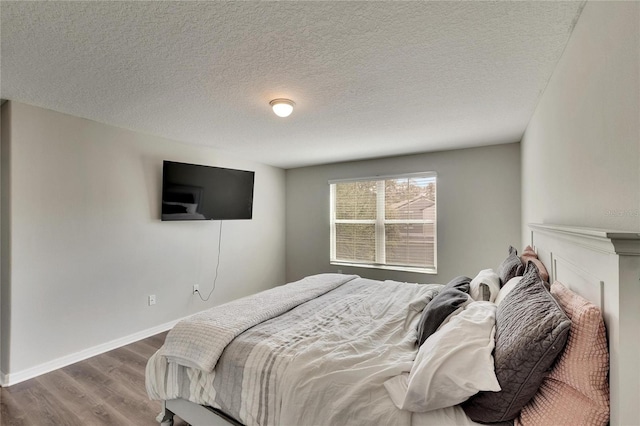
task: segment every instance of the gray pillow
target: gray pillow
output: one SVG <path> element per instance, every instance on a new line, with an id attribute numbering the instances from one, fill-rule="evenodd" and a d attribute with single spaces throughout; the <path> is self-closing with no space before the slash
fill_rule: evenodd
<path id="1" fill-rule="evenodd" d="M 424 309 L 418 324 L 418 333 L 417 344 L 420 346 L 430 335 L 434 333 L 437 329 L 448 316 L 455 311 L 468 300 L 470 296 L 468 294 L 470 286 L 471 278 L 461 276 L 455 278 L 442 288 L 438 295 L 429 302 Z"/>
<path id="2" fill-rule="evenodd" d="M 480 283 L 479 286 L 480 300 L 483 301 L 490 301 L 491 295 L 490 289 L 488 285 L 484 283 Z"/>
<path id="3" fill-rule="evenodd" d="M 497 273 L 500 278 L 501 282 L 501 286 L 507 283 L 510 279 L 514 277 L 523 275 L 525 267 L 520 259 L 517 255 L 517 251 L 514 247 L 510 246 L 509 249 L 509 253 L 507 257 L 499 266 L 497 270 Z"/>
<path id="4" fill-rule="evenodd" d="M 471 278 L 464 276 L 459 276 L 454 278 L 442 288 L 441 292 L 442 291 L 450 289 L 454 289 L 454 288 L 466 293 L 469 293 L 470 287 Z"/>
<path id="5" fill-rule="evenodd" d="M 496 317 L 496 328 L 494 358 L 496 374 L 502 390 L 498 392 L 480 392 L 464 403 L 463 408 L 469 417 L 476 422 L 491 423 L 514 419 L 535 393 L 557 357 L 564 348 L 571 324 L 570 320 L 546 288 L 536 269 L 528 266 L 522 279 L 498 306 Z"/>

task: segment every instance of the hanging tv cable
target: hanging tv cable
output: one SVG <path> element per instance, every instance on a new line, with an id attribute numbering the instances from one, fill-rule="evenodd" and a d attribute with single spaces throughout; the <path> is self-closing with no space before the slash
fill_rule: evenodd
<path id="1" fill-rule="evenodd" d="M 222 224 L 223 220 L 220 220 L 219 230 L 218 247 L 217 261 L 216 266 L 214 279 L 213 286 L 206 298 L 203 298 L 199 290 L 195 290 L 195 291 L 198 295 L 202 301 L 208 301 L 210 297 L 215 289 L 218 275 L 218 271 L 220 263 L 221 244 Z"/>

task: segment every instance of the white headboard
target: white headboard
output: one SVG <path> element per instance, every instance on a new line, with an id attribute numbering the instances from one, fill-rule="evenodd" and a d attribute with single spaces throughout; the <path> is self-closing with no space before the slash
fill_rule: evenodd
<path id="1" fill-rule="evenodd" d="M 622 232 L 554 225 L 530 224 L 532 245 L 549 271 L 551 282 L 558 280 L 573 291 L 579 294 L 601 307 L 607 328 L 610 354 L 611 425 L 640 425 L 640 232 Z"/>

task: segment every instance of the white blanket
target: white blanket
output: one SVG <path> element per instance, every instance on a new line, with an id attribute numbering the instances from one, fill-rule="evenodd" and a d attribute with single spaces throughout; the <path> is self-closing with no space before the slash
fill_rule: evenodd
<path id="1" fill-rule="evenodd" d="M 354 279 L 357 275 L 322 274 L 304 278 L 299 281 L 264 291 L 260 293 L 239 299 L 196 314 L 180 322 L 171 330 L 166 339 L 162 354 L 171 362 L 184 366 L 196 368 L 208 372 L 212 372 L 224 349 L 236 336 L 255 325 L 279 315 L 305 302 L 328 292 L 345 283 Z"/>

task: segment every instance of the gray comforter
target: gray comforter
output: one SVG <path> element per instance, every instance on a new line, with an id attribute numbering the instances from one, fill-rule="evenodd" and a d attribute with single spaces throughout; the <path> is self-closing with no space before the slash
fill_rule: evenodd
<path id="1" fill-rule="evenodd" d="M 303 303 L 289 311 L 252 327 L 236 337 L 224 350 L 213 372 L 168 363 L 162 349 L 151 358 L 147 367 L 147 390 L 152 399 L 182 398 L 221 409 L 246 425 L 314 425 L 383 424 L 404 425 L 453 422 L 463 424 L 469 421 L 458 407 L 431 413 L 417 414 L 399 410 L 394 406 L 383 385 L 385 381 L 410 369 L 416 354 L 416 324 L 422 310 L 441 286 L 376 281 L 356 278 L 321 296 Z M 428 421 L 415 423 L 416 416 L 423 420 L 429 417 Z"/>

